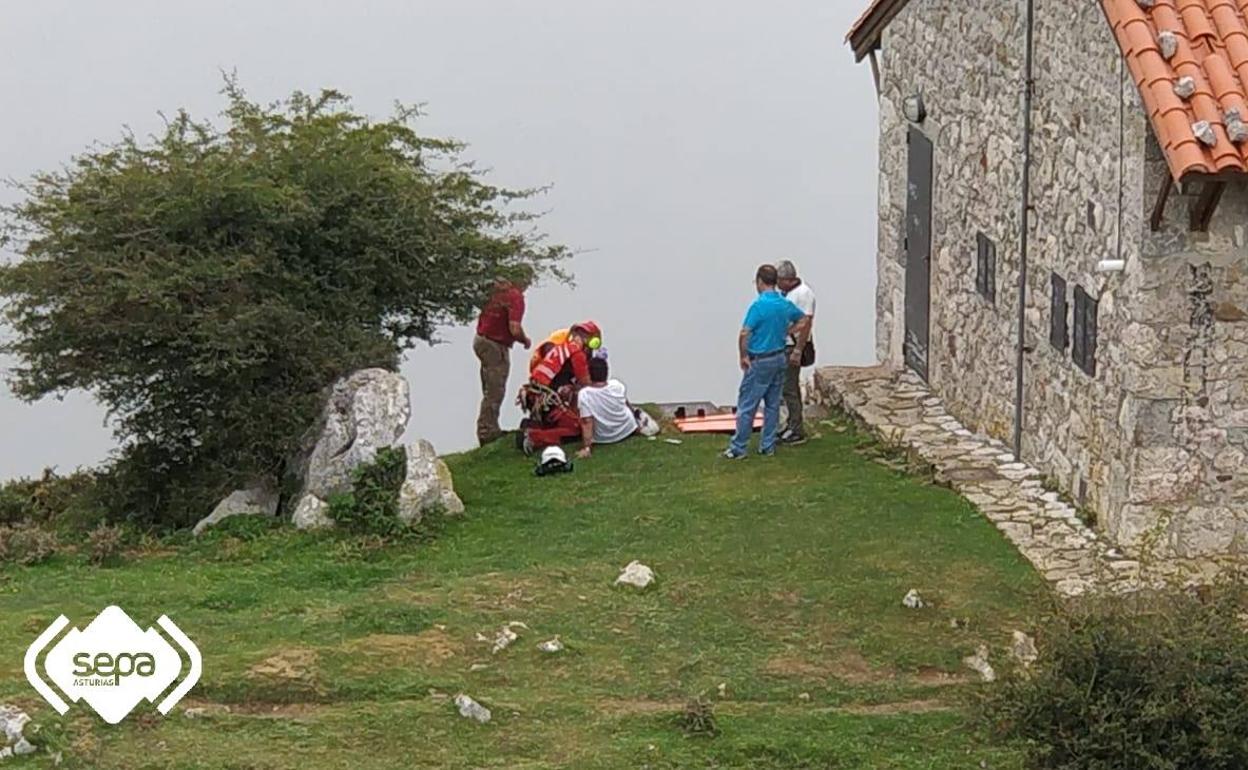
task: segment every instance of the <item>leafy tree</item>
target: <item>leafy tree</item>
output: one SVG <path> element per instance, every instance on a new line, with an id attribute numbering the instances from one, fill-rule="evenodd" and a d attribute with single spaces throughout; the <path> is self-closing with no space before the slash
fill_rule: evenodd
<path id="1" fill-rule="evenodd" d="M 420 136 L 413 127 L 419 111 L 401 106 L 389 120 L 375 121 L 353 111 L 347 97 L 330 89 L 315 97 L 296 92 L 290 99 L 264 107 L 254 102 L 230 78 L 223 92 L 228 101 L 223 128 L 179 112 L 162 134 L 143 141 L 131 134 L 78 156 L 60 171 L 39 174 L 20 186 L 25 199 L 4 209 L 0 235 L 22 258 L 0 269 L 0 301 L 15 335 L 2 349 L 17 357 L 9 384 L 19 397 L 32 400 L 74 389 L 90 390 L 106 407 L 122 447 L 105 476 L 103 498 L 115 515 L 178 525 L 194 519 L 230 488 L 260 478 L 281 476 L 285 461 L 317 414 L 323 389 L 341 375 L 366 366 L 396 367 L 403 350 L 433 338 L 440 324 L 469 321 L 497 278 L 548 274 L 560 278 L 565 248 L 546 244 L 521 204 L 542 191 L 492 187 L 462 158 L 460 143 Z"/>

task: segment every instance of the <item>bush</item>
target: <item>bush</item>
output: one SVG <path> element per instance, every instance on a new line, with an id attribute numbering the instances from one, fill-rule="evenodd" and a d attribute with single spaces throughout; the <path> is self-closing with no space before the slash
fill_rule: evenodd
<path id="1" fill-rule="evenodd" d="M 0 563 L 10 562 L 25 566 L 37 564 L 46 561 L 58 551 L 58 542 L 55 534 L 29 522 L 12 525 L 0 525 Z"/>
<path id="2" fill-rule="evenodd" d="M 88 557 L 91 564 L 101 566 L 116 562 L 120 555 L 123 542 L 123 530 L 119 527 L 105 523 L 101 523 L 88 534 L 87 541 Z"/>
<path id="3" fill-rule="evenodd" d="M 540 191 L 493 187 L 460 158 L 461 144 L 415 133 L 416 109 L 400 108 L 392 119 L 378 121 L 354 112 L 345 96 L 330 90 L 265 106 L 249 101 L 233 80 L 227 82 L 224 128 L 179 113 L 151 140 L 126 135 L 116 144 L 97 147 L 23 184 L 24 200 L 0 209 L 0 246 L 13 246 L 22 259 L 0 267 L 0 303 L 14 336 L 0 350 L 16 357 L 10 386 L 27 401 L 82 388 L 107 406 L 122 450 L 108 477 L 114 494 L 101 495 L 113 518 L 181 525 L 196 521 L 222 496 L 259 478 L 279 479 L 300 438 L 315 420 L 325 387 L 362 366 L 395 367 L 405 349 L 433 338 L 439 325 L 470 320 L 498 278 L 555 274 L 567 251 L 545 243 L 532 227 L 533 215 L 513 208 Z"/>
<path id="4" fill-rule="evenodd" d="M 403 447 L 380 450 L 371 464 L 358 467 L 353 472 L 353 492 L 334 496 L 329 502 L 329 515 L 341 530 L 352 533 L 391 537 L 406 534 L 409 528 L 398 516 L 399 491 L 406 477 L 406 452 Z"/>
<path id="5" fill-rule="evenodd" d="M 1031 767 L 1070 770 L 1224 770 L 1248 767 L 1248 709 L 1243 705 L 1248 688 L 1248 639 L 1244 626 L 1245 591 L 1228 585 L 1206 592 L 1167 591 L 1160 594 L 1100 599 L 1057 611 L 1039 640 L 1040 660 L 1029 670 L 1010 673 L 987 699 L 984 714 L 999 736 L 1024 742 Z"/>
<path id="6" fill-rule="evenodd" d="M 27 478 L 9 481 L 0 485 L 0 524 L 32 523 L 41 524 L 62 523 L 77 524 L 97 518 L 101 515 L 94 502 L 94 493 L 98 478 L 95 473 L 88 471 L 79 471 L 66 476 L 57 475 L 53 469 L 46 469 L 41 477 L 33 479 Z"/>
<path id="7" fill-rule="evenodd" d="M 681 729 L 687 736 L 693 736 L 716 737 L 720 732 L 714 712 L 714 703 L 699 696 L 687 702 L 678 716 L 678 722 Z"/>

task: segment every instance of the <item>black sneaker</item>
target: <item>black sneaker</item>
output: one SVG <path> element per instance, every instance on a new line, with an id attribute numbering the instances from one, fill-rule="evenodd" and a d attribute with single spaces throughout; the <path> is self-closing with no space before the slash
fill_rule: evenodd
<path id="1" fill-rule="evenodd" d="M 802 433 L 790 430 L 786 430 L 779 438 L 779 442 L 787 446 L 796 446 L 806 443 L 807 439 Z"/>

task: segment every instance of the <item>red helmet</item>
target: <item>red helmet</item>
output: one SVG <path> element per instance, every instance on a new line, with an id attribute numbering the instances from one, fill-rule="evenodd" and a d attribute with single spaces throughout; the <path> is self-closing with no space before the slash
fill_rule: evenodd
<path id="1" fill-rule="evenodd" d="M 600 328 L 597 323 L 591 320 L 587 320 L 573 325 L 570 329 L 571 332 L 581 331 L 590 337 L 600 337 L 602 333 Z"/>

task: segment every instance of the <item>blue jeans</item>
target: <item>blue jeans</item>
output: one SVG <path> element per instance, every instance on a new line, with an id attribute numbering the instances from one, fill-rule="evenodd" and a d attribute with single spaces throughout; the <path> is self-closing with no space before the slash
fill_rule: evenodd
<path id="1" fill-rule="evenodd" d="M 775 447 L 779 425 L 780 406 L 782 399 L 784 379 L 787 368 L 787 358 L 782 352 L 752 359 L 750 368 L 744 373 L 738 395 L 736 431 L 729 448 L 736 454 L 744 454 L 747 450 L 749 439 L 753 429 L 753 423 L 760 401 L 764 403 L 764 424 L 759 448 L 761 452 L 771 452 Z"/>

